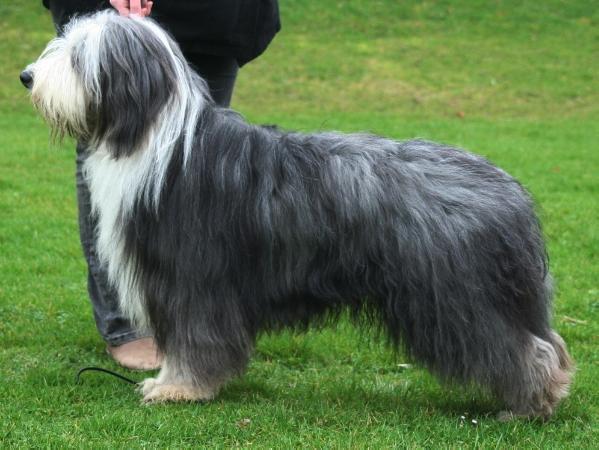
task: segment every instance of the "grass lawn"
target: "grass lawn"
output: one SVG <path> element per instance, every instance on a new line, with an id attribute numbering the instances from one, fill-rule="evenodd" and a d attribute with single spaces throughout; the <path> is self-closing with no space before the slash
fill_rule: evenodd
<path id="1" fill-rule="evenodd" d="M 0 447 L 181 447 L 200 446 L 369 448 L 398 447 L 441 447 L 596 448 L 599 437 L 599 83 L 599 6 L 590 0 L 416 1 L 281 0 L 283 29 L 265 55 L 241 70 L 232 105 L 253 121 L 304 130 L 370 131 L 402 139 L 418 136 L 460 146 L 484 155 L 520 179 L 536 198 L 547 236 L 552 269 L 557 283 L 554 325 L 567 342 L 578 368 L 571 394 L 548 423 L 533 421 L 496 422 L 494 415 L 501 406 L 477 390 L 442 386 L 420 368 L 403 368 L 405 356 L 392 354 L 383 344 L 343 323 L 334 329 L 300 335 L 286 334 L 262 337 L 246 376 L 230 383 L 216 401 L 206 405 L 184 404 L 142 407 L 132 387 L 110 377 L 89 373 L 81 386 L 74 385 L 74 374 L 82 366 L 97 365 L 115 369 L 96 331 L 86 295 L 86 271 L 78 240 L 75 199 L 73 142 L 49 150 L 47 128 L 33 110 L 18 80 L 19 71 L 38 55 L 53 33 L 50 17 L 38 0 L 0 1 Z"/>

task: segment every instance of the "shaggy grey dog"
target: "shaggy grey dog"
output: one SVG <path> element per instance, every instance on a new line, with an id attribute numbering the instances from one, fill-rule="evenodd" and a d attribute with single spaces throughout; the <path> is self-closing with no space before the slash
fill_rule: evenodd
<path id="1" fill-rule="evenodd" d="M 540 226 L 528 194 L 517 181 L 482 158 L 456 149 L 425 141 L 400 142 L 369 135 L 303 134 L 250 125 L 234 112 L 217 108 L 208 96 L 204 83 L 188 66 L 175 42 L 151 19 L 129 19 L 105 12 L 75 20 L 20 77 L 31 90 L 33 102 L 58 135 L 67 133 L 90 143 L 85 170 L 98 223 L 97 250 L 118 290 L 123 311 L 141 327 L 151 328 L 166 359 L 158 378 L 145 380 L 141 387 L 145 401 L 212 399 L 227 380 L 244 371 L 259 332 L 287 327 L 305 327 L 349 310 L 356 321 L 383 328 L 393 346 L 403 346 L 412 357 L 443 379 L 486 386 L 516 415 L 548 417 L 569 389 L 572 366 L 564 342 L 550 327 L 551 284 Z"/>

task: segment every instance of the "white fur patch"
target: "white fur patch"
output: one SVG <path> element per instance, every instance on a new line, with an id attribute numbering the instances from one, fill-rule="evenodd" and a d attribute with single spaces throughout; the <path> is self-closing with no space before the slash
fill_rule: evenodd
<path id="1" fill-rule="evenodd" d="M 144 153 L 136 153 L 132 157 L 116 160 L 104 149 L 100 148 L 91 152 L 85 162 L 84 171 L 91 195 L 92 213 L 98 217 L 96 250 L 101 263 L 106 266 L 109 280 L 117 289 L 122 313 L 140 328 L 147 328 L 148 321 L 143 304 L 143 294 L 134 273 L 134 262 L 129 259 L 125 253 L 125 241 L 124 228 L 131 210 L 139 196 L 143 194 L 144 186 L 148 183 L 151 172 L 151 159 L 143 157 Z"/>
<path id="2" fill-rule="evenodd" d="M 80 80 L 72 69 L 70 48 L 67 41 L 62 38 L 57 38 L 50 42 L 38 60 L 26 68 L 34 74 L 34 80 L 31 92 L 32 100 L 34 104 L 55 131 L 61 134 L 65 133 L 67 127 L 79 134 L 86 134 L 85 123 L 86 99 L 84 89 Z"/>
<path id="3" fill-rule="evenodd" d="M 198 118 L 205 102 L 202 82 L 191 70 L 166 33 L 151 20 L 119 18 L 112 10 L 71 21 L 63 36 L 52 40 L 38 60 L 28 68 L 33 74 L 32 98 L 35 104 L 58 134 L 68 132 L 89 142 L 89 155 L 84 166 L 84 173 L 90 189 L 93 214 L 98 217 L 97 236 L 97 250 L 101 263 L 106 264 L 109 281 L 117 288 L 122 312 L 139 327 L 146 327 L 148 323 L 142 298 L 143 292 L 136 279 L 134 263 L 125 251 L 124 227 L 137 201 L 142 201 L 147 208 L 157 208 L 169 163 L 178 142 L 183 142 L 184 165 L 191 151 Z M 122 42 L 108 42 L 117 39 L 115 34 L 102 32 L 110 20 L 119 21 L 121 27 L 140 26 L 159 39 L 163 46 L 164 55 L 175 72 L 178 80 L 177 87 L 147 133 L 145 142 L 132 152 L 132 156 L 115 159 L 101 136 L 94 136 L 94 130 L 86 130 L 88 104 L 102 101 L 100 77 L 100 49 L 102 45 L 118 47 Z M 73 52 L 77 48 L 78 62 L 76 69 L 73 64 Z"/>

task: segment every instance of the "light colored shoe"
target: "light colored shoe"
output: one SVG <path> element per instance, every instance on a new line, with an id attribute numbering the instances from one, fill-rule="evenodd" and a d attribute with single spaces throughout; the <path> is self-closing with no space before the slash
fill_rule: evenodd
<path id="1" fill-rule="evenodd" d="M 107 346 L 107 351 L 118 364 L 127 369 L 145 371 L 159 369 L 161 366 L 163 356 L 159 351 L 152 336 L 131 341 L 118 346 Z"/>

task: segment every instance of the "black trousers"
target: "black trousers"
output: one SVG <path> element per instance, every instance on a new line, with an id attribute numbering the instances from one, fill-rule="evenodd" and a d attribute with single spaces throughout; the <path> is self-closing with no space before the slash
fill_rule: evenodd
<path id="1" fill-rule="evenodd" d="M 83 174 L 83 167 L 88 150 L 83 142 L 77 144 L 76 171 L 76 181 L 79 218 L 80 239 L 88 268 L 88 291 L 97 328 L 103 339 L 110 345 L 116 346 L 151 334 L 146 330 L 136 330 L 122 314 L 119 307 L 119 300 L 115 289 L 109 284 L 106 272 L 97 258 L 95 230 L 97 222 L 91 213 L 91 203 L 89 189 Z M 234 57 L 199 54 L 184 54 L 189 63 L 207 82 L 212 96 L 217 104 L 224 107 L 229 107 L 238 70 L 238 64 Z M 65 10 L 65 0 L 57 3 L 50 0 L 49 5 L 57 31 L 60 35 L 63 25 L 69 20 Z M 98 5 L 90 0 L 90 9 L 79 13 L 92 12 Z"/>

